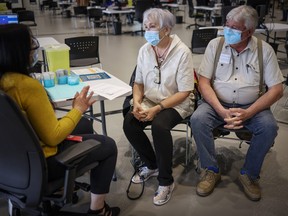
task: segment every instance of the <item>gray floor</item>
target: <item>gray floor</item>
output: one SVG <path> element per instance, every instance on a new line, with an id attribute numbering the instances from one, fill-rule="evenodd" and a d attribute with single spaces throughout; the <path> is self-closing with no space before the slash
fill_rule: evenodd
<path id="1" fill-rule="evenodd" d="M 152 200 L 153 195 L 158 185 L 156 179 L 152 179 L 147 182 L 143 196 L 139 200 L 133 201 L 126 198 L 126 191 L 133 169 L 130 163 L 131 151 L 129 144 L 122 130 L 122 123 L 123 119 L 121 114 L 107 115 L 107 123 L 108 135 L 114 138 L 118 146 L 119 153 L 116 172 L 118 179 L 111 184 L 111 191 L 106 201 L 111 205 L 120 206 L 122 216 L 171 215 L 181 215 L 185 216 L 192 215 L 198 216 L 203 215 L 224 215 L 283 216 L 288 215 L 288 178 L 287 153 L 288 149 L 287 142 L 287 124 L 279 123 L 279 132 L 274 146 L 268 154 L 264 163 L 260 183 L 262 187 L 263 197 L 260 202 L 252 202 L 245 197 L 237 181 L 238 172 L 244 161 L 247 145 L 245 145 L 240 149 L 237 142 L 217 139 L 216 143 L 220 162 L 223 173 L 221 182 L 210 196 L 204 198 L 196 195 L 195 188 L 199 175 L 194 171 L 195 166 L 191 165 L 187 170 L 180 164 L 183 160 L 183 153 L 184 133 L 172 132 L 175 140 L 175 166 L 173 170 L 176 186 L 171 199 L 166 205 L 159 207 L 153 205 Z M 103 68 L 124 81 L 129 82 L 130 75 L 135 67 L 138 50 L 145 41 L 144 37 L 127 34 L 117 35 L 106 35 L 102 33 L 103 29 L 97 29 L 95 33 L 100 35 L 100 54 Z M 64 43 L 64 38 L 81 35 L 92 35 L 92 29 L 84 28 L 85 22 L 79 22 L 77 30 L 73 26 L 74 20 L 55 16 L 49 10 L 41 14 L 35 7 L 36 19 L 38 26 L 38 37 L 44 37 L 51 36 L 60 42 Z M 190 48 L 190 43 L 193 29 L 185 30 L 188 24 L 193 23 L 193 19 L 186 17 L 186 23 L 176 25 L 174 31 Z M 89 205 L 89 194 L 79 192 L 80 200 L 77 205 L 68 208 L 72 210 L 85 212 Z M 287 111 L 283 107 L 288 93 L 286 88 L 285 98 L 280 101 L 275 109 L 275 116 L 280 121 L 287 117 Z M 105 101 L 107 111 L 118 110 L 122 108 L 123 97 L 112 101 Z M 0 199 L 0 216 L 7 216 L 7 204 Z M 123 26 L 122 30 L 127 31 L 139 29 L 139 25 L 135 23 L 133 26 Z M 194 55 L 195 67 L 199 64 L 201 57 Z M 275 21 L 280 21 L 281 12 L 277 9 Z M 287 74 L 287 65 L 281 63 L 283 74 Z M 101 126 L 95 122 L 95 129 L 101 133 Z M 286 58 L 285 54 L 278 53 L 279 58 Z M 98 104 L 95 104 L 95 112 L 99 112 Z M 132 190 L 135 192 L 140 189 L 134 186 Z M 278 48 L 284 51 L 283 43 Z M 266 22 L 271 22 L 270 17 Z M 195 150 L 195 143 L 192 148 Z"/>

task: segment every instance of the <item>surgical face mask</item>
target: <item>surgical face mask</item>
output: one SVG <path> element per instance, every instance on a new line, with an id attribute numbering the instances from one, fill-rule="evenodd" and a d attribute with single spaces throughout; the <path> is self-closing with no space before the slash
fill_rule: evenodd
<path id="1" fill-rule="evenodd" d="M 231 27 L 224 27 L 224 34 L 225 42 L 230 45 L 236 44 L 242 41 L 241 40 L 242 31 L 230 28 Z"/>
<path id="2" fill-rule="evenodd" d="M 36 50 L 32 50 L 31 53 L 32 51 L 31 58 L 30 67 L 34 67 L 38 61 L 38 49 Z"/>
<path id="3" fill-rule="evenodd" d="M 32 44 L 30 56 L 31 56 L 30 59 L 31 57 L 30 63 L 30 67 L 34 67 L 35 65 L 38 61 L 38 54 L 40 45 L 39 44 L 38 40 L 36 38 L 32 37 Z"/>
<path id="4" fill-rule="evenodd" d="M 163 36 L 160 40 L 159 33 L 159 31 L 145 31 L 145 35 L 144 36 L 147 42 L 149 43 L 153 46 L 157 46 L 159 43 L 164 37 Z"/>

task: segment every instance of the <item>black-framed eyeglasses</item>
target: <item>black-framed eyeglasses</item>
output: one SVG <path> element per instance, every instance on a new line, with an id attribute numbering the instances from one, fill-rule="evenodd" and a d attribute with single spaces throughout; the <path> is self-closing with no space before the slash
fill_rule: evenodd
<path id="1" fill-rule="evenodd" d="M 40 48 L 40 45 L 38 41 L 35 37 L 32 37 L 31 40 L 31 50 L 36 50 Z"/>
<path id="2" fill-rule="evenodd" d="M 159 84 L 161 84 L 161 71 L 159 66 L 155 66 L 154 69 L 155 76 L 154 83 Z"/>

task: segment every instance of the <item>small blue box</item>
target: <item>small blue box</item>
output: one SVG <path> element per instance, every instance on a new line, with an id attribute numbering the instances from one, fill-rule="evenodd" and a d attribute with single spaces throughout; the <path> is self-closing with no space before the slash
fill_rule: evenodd
<path id="1" fill-rule="evenodd" d="M 69 76 L 68 77 L 68 85 L 78 85 L 80 81 L 80 79 L 78 75 L 71 75 Z"/>
<path id="2" fill-rule="evenodd" d="M 57 78 L 59 80 L 57 81 L 59 85 L 67 84 L 68 80 L 68 78 L 65 74 L 64 76 L 61 76 Z"/>
<path id="3" fill-rule="evenodd" d="M 44 78 L 43 83 L 44 81 L 44 87 L 48 88 L 56 86 L 55 85 L 55 80 L 53 79 L 47 79 L 45 80 Z"/>

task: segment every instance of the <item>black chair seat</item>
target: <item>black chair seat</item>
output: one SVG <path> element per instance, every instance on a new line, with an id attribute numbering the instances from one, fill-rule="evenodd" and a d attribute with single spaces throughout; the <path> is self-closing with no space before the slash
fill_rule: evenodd
<path id="1" fill-rule="evenodd" d="M 73 67 L 80 67 L 90 65 L 98 64 L 99 62 L 98 58 L 87 58 L 83 59 L 78 59 L 70 60 L 70 66 Z"/>

